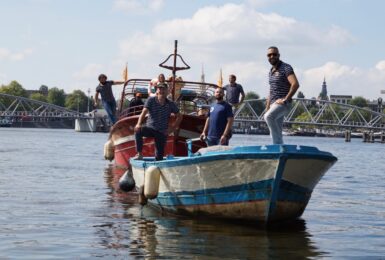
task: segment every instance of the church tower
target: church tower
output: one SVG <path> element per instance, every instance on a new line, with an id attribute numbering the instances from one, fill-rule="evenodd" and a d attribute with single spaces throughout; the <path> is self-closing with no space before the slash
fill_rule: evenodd
<path id="1" fill-rule="evenodd" d="M 329 100 L 327 93 L 327 86 L 325 76 L 324 79 L 322 86 L 321 93 L 319 95 L 319 99 L 322 100 Z"/>

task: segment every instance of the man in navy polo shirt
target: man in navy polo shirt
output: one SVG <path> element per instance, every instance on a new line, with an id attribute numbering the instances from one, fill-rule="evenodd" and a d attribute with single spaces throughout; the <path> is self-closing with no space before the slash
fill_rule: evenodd
<path id="1" fill-rule="evenodd" d="M 267 53 L 267 57 L 269 62 L 272 66 L 269 73 L 270 92 L 266 102 L 266 111 L 264 118 L 268 126 L 272 138 L 273 144 L 283 144 L 282 131 L 284 118 L 289 112 L 292 99 L 293 96 L 299 87 L 299 84 L 293 69 L 290 65 L 280 60 L 280 54 L 278 48 L 274 46 L 268 48 Z"/>
<path id="2" fill-rule="evenodd" d="M 235 111 L 243 101 L 245 97 L 245 94 L 242 85 L 236 83 L 236 76 L 232 74 L 230 75 L 229 76 L 229 83 L 231 84 L 228 84 L 223 87 L 226 92 L 226 101 L 233 107 L 233 111 Z"/>
<path id="3" fill-rule="evenodd" d="M 199 138 L 203 141 L 206 139 L 208 146 L 219 145 L 228 145 L 229 141 L 231 137 L 231 131 L 234 119 L 233 114 L 232 107 L 227 102 L 223 100 L 224 96 L 224 92 L 223 88 L 216 88 L 215 93 L 215 97 L 217 101 L 215 105 L 211 107 L 202 133 Z"/>
<path id="4" fill-rule="evenodd" d="M 103 106 L 106 111 L 109 118 L 112 124 L 113 124 L 117 121 L 115 113 L 116 113 L 116 103 L 112 90 L 112 85 L 121 84 L 126 83 L 123 81 L 107 81 L 107 77 L 105 74 L 101 74 L 98 76 L 99 84 L 96 88 L 96 92 L 94 100 L 94 104 L 96 108 L 98 105 L 99 99 L 99 95 L 100 93 L 103 105 Z"/>
<path id="5" fill-rule="evenodd" d="M 154 137 L 155 141 L 155 154 L 156 160 L 163 160 L 164 150 L 166 143 L 168 134 L 176 131 L 179 127 L 182 117 L 177 106 L 174 102 L 167 99 L 168 87 L 166 83 L 159 83 L 156 87 L 156 96 L 150 97 L 147 99 L 134 130 L 135 134 L 137 154 L 135 158 L 140 160 L 143 159 L 142 151 L 143 145 L 143 137 Z M 176 115 L 175 123 L 169 128 L 168 124 L 169 118 L 172 113 Z M 146 114 L 149 114 L 145 125 L 143 125 Z"/>

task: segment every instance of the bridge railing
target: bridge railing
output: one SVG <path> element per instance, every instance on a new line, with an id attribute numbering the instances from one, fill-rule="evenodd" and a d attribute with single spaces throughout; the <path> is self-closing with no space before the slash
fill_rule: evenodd
<path id="1" fill-rule="evenodd" d="M 0 117 L 7 117 L 14 118 L 18 119 L 27 117 L 52 119 L 57 118 L 57 119 L 64 118 L 90 118 L 90 115 L 71 110 L 66 108 L 44 102 L 30 99 L 23 97 L 0 93 Z"/>
<path id="2" fill-rule="evenodd" d="M 323 100 L 303 99 L 294 98 L 291 106 L 291 110 L 285 118 L 284 123 L 292 125 L 319 126 L 328 126 L 338 128 L 352 128 L 373 129 L 385 131 L 385 114 L 381 113 L 365 108 Z M 235 113 L 235 122 L 264 123 L 265 105 L 266 99 L 254 99 L 252 100 L 246 100 Z"/>

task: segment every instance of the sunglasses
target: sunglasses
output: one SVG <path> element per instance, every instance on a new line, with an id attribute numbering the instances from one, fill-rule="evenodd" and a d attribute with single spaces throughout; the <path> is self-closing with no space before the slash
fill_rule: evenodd
<path id="1" fill-rule="evenodd" d="M 271 53 L 267 54 L 267 57 L 274 57 L 278 56 L 278 53 Z"/>

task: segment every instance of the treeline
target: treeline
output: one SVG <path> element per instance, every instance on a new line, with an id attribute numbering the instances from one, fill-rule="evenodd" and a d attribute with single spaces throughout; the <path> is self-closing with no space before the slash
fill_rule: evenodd
<path id="1" fill-rule="evenodd" d="M 23 86 L 16 81 L 12 81 L 7 85 L 1 85 L 0 89 L 0 93 L 23 97 L 52 104 L 76 111 L 83 112 L 91 111 L 93 108 L 93 104 L 92 99 L 88 97 L 83 91 L 79 90 L 74 90 L 71 94 L 66 94 L 63 89 L 59 89 L 58 87 L 54 87 L 50 88 L 45 85 L 41 85 L 38 90 L 27 90 L 23 88 Z"/>

